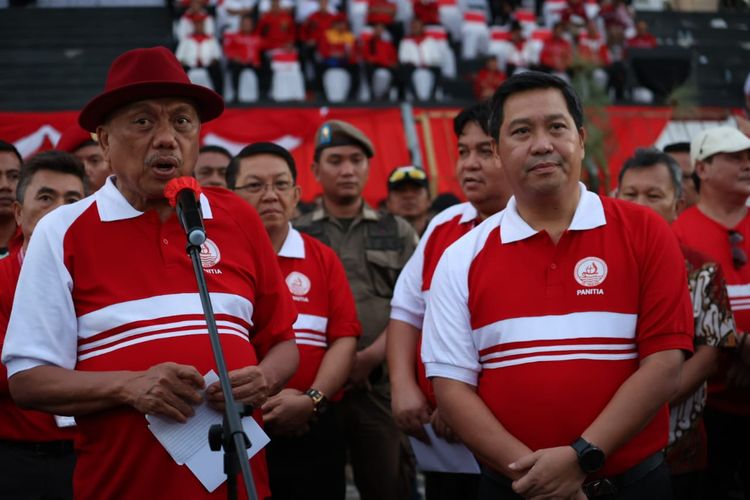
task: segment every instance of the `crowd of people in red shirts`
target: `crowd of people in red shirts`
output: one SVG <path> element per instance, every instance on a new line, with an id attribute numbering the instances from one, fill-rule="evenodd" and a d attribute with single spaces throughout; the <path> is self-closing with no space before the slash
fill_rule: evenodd
<path id="1" fill-rule="evenodd" d="M 304 8 L 280 0 L 252 1 L 228 0 L 215 5 L 207 0 L 193 0 L 184 3 L 184 10 L 176 22 L 177 56 L 186 69 L 201 67 L 208 71 L 213 88 L 223 95 L 225 87 L 224 74 L 229 75 L 233 95 L 237 98 L 241 74 L 246 69 L 252 69 L 257 77 L 260 98 L 270 96 L 274 60 L 297 61 L 304 79 L 306 98 L 325 97 L 323 74 L 330 68 L 341 68 L 349 74 L 348 100 L 358 100 L 363 76 L 372 97 L 385 99 L 391 96 L 403 100 L 409 96 L 420 99 L 411 79 L 416 68 L 425 68 L 433 74 L 433 84 L 427 98 L 434 99 L 443 77 L 470 78 L 476 98 L 487 98 L 504 79 L 515 71 L 533 69 L 550 72 L 567 79 L 579 70 L 591 71 L 602 89 L 606 89 L 614 100 L 626 99 L 626 51 L 630 48 L 655 48 L 659 43 L 644 20 L 636 20 L 633 9 L 623 0 L 605 0 L 591 3 L 584 0 L 549 0 L 543 4 L 543 27 L 532 14 L 509 2 L 500 8 L 493 3 L 484 10 L 492 11 L 491 20 L 480 13 L 479 18 L 485 24 L 487 41 L 473 54 L 460 53 L 463 59 L 486 58 L 486 64 L 474 75 L 456 75 L 455 67 L 446 70 L 446 59 L 455 58 L 460 44 L 467 43 L 471 33 L 449 29 L 441 15 L 441 3 L 435 0 L 412 0 L 405 12 L 403 6 L 389 0 L 367 1 L 364 17 L 355 21 L 352 11 L 330 0 L 309 0 Z M 375 74 L 381 68 L 391 77 L 386 92 L 373 93 Z M 466 22 L 471 22 L 475 19 L 465 12 Z"/>

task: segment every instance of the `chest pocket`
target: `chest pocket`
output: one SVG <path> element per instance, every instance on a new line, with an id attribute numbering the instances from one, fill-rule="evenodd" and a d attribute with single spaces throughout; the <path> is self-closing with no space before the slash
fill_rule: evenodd
<path id="1" fill-rule="evenodd" d="M 389 214 L 383 216 L 374 224 L 368 224 L 365 245 L 366 258 L 368 265 L 368 270 L 375 293 L 379 296 L 391 299 L 396 281 L 403 266 L 402 258 L 404 246 L 403 241 L 399 238 L 397 222 L 393 216 Z"/>

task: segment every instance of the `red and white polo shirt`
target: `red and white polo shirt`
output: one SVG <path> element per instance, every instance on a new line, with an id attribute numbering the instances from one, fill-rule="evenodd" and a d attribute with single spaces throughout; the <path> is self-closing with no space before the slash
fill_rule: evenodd
<path id="1" fill-rule="evenodd" d="M 696 205 L 684 211 L 672 225 L 673 230 L 681 242 L 692 249 L 706 255 L 721 266 L 726 281 L 728 296 L 738 332 L 750 332 L 750 262 L 738 267 L 734 265 L 730 240 L 730 229 L 739 233 L 742 237 L 742 241 L 736 243 L 745 255 L 750 255 L 750 212 L 733 228 L 728 228 L 702 213 Z M 740 387 L 727 387 L 724 367 L 709 383 L 709 392 L 708 405 L 713 408 L 734 414 L 750 415 L 750 404 L 746 390 Z"/>
<path id="2" fill-rule="evenodd" d="M 455 241 L 475 227 L 478 215 L 477 211 L 469 201 L 448 208 L 433 217 L 412 256 L 404 267 L 398 278 L 391 303 L 391 311 L 390 318 L 406 322 L 421 331 L 426 306 L 425 302 L 428 295 L 434 271 L 444 251 Z M 420 387 L 434 408 L 436 403 L 432 386 L 426 376 L 419 349 L 416 358 L 417 379 Z"/>
<path id="3" fill-rule="evenodd" d="M 478 394 L 507 431 L 534 450 L 571 444 L 594 421 L 623 383 L 638 369 L 639 361 L 655 352 L 672 349 L 692 351 L 692 311 L 688 294 L 685 266 L 676 238 L 662 219 L 650 209 L 598 196 L 585 190 L 581 183 L 581 197 L 570 226 L 555 246 L 545 231 L 536 232 L 518 214 L 514 197 L 503 212 L 494 215 L 446 250 L 434 274 L 424 325 L 422 354 L 428 377 L 445 377 L 476 386 Z M 668 436 L 668 412 L 666 403 L 655 418 L 637 435 L 609 457 L 602 473 L 610 476 L 623 472 L 666 445 Z"/>
<path id="4" fill-rule="evenodd" d="M 743 240 L 737 244 L 746 255 L 750 255 L 750 211 L 735 228 L 727 228 L 718 222 L 711 219 L 700 211 L 696 205 L 684 211 L 671 226 L 679 240 L 689 247 L 708 256 L 717 263 L 721 265 L 725 278 L 731 306 L 738 330 L 750 332 L 750 262 L 738 268 L 734 266 L 729 235 L 730 229 L 742 234 Z"/>
<path id="5" fill-rule="evenodd" d="M 59 428 L 53 415 L 47 413 L 22 409 L 16 405 L 10 395 L 6 367 L 0 363 L 0 440 L 5 440 L 25 442 L 45 442 L 63 440 L 73 440 L 75 436 L 75 427 L 70 427 Z M 23 259 L 23 251 L 18 248 L 6 258 L 0 259 L 0 345 L 3 344 L 7 328 L 16 287 Z"/>
<path id="6" fill-rule="evenodd" d="M 317 240 L 294 229 L 290 226 L 289 232 L 278 254 L 279 265 L 298 312 L 297 319 L 293 325 L 296 343 L 298 347 L 300 356 L 298 370 L 285 387 L 293 388 L 304 392 L 312 386 L 328 347 L 339 338 L 350 337 L 358 337 L 361 333 L 361 326 L 357 317 L 354 299 L 341 261 L 332 249 Z"/>
<path id="7" fill-rule="evenodd" d="M 53 365 L 77 371 L 145 370 L 157 364 L 168 361 L 194 366 L 201 374 L 215 368 L 191 261 L 185 251 L 186 237 L 175 214 L 162 222 L 154 209 L 143 213 L 133 208 L 109 179 L 102 189 L 82 201 L 56 209 L 42 218 L 35 230 L 20 276 L 3 353 L 9 376 L 40 365 Z M 255 210 L 227 190 L 205 188 L 201 201 L 208 239 L 201 249 L 201 259 L 228 368 L 232 370 L 257 363 L 273 345 L 293 338 L 292 325 L 297 314 L 277 265 L 271 243 Z M 175 463 L 147 428 L 145 417 L 131 407 L 124 406 L 78 417 L 77 463 L 74 475 L 74 489 L 78 498 L 209 498 L 226 496 L 225 485 L 209 494 L 188 469 Z M 264 455 L 259 453 L 251 462 L 259 498 L 269 495 Z"/>

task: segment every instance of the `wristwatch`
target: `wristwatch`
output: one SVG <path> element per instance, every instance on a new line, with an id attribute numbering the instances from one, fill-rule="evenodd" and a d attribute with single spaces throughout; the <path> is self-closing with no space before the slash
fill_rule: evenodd
<path id="1" fill-rule="evenodd" d="M 314 408 L 314 413 L 321 414 L 325 411 L 327 407 L 328 401 L 325 395 L 321 392 L 313 388 L 309 388 L 305 393 L 305 395 L 311 398 L 313 402 Z"/>
<path id="2" fill-rule="evenodd" d="M 572 448 L 576 451 L 579 465 L 584 473 L 589 474 L 596 472 L 603 467 L 606 459 L 604 452 L 599 448 L 585 440 L 583 437 L 579 437 L 576 441 L 571 444 Z"/>

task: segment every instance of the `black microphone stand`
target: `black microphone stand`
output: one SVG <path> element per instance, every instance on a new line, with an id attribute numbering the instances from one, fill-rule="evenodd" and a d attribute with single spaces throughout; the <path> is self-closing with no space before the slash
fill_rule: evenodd
<path id="1" fill-rule="evenodd" d="M 217 451 L 224 448 L 224 471 L 227 476 L 227 499 L 232 500 L 237 500 L 237 464 L 242 474 L 248 500 L 257 500 L 252 474 L 245 450 L 251 445 L 247 435 L 243 432 L 238 406 L 234 399 L 225 360 L 216 325 L 215 318 L 200 259 L 200 246 L 203 242 L 197 243 L 194 233 L 188 237 L 186 250 L 192 261 L 204 313 L 222 390 L 225 402 L 225 410 L 222 424 L 213 425 L 209 431 L 209 443 L 212 450 Z M 201 237 L 205 241 L 205 233 Z M 241 414 L 245 415 L 244 407 Z"/>

